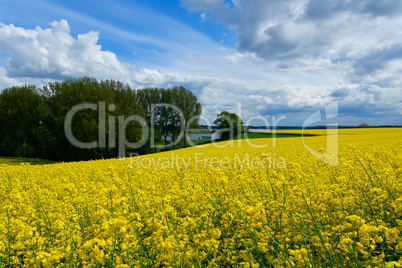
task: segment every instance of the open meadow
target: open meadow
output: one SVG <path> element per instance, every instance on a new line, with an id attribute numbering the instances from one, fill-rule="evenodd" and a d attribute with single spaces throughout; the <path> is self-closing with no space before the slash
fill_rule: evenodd
<path id="1" fill-rule="evenodd" d="M 0 267 L 224 267 L 402 267 L 402 128 L 382 129 L 339 129 L 339 158 L 337 166 L 325 163 L 311 155 L 303 145 L 301 137 L 238 140 L 205 145 L 132 158 L 38 165 L 0 165 Z M 307 133 L 323 135 L 304 137 L 307 146 L 321 152 L 325 152 L 326 141 L 325 130 L 307 130 Z"/>

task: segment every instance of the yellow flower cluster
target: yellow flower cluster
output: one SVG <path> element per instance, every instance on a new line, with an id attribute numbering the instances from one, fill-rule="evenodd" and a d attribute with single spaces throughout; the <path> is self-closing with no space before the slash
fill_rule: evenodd
<path id="1" fill-rule="evenodd" d="M 220 148 L 208 145 L 121 160 L 117 159 L 36 166 L 0 166 L 0 267 L 216 267 L 402 267 L 402 129 L 351 129 L 339 131 L 339 162 L 335 167 L 315 158 L 304 147 L 300 137 L 235 141 L 218 144 Z M 324 153 L 326 144 L 325 130 L 310 131 L 324 136 L 305 137 L 305 144 Z"/>

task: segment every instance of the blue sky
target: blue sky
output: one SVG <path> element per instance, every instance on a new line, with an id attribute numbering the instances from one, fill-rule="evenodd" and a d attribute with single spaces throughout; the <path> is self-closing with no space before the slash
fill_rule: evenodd
<path id="1" fill-rule="evenodd" d="M 203 115 L 211 121 L 218 112 L 225 110 L 237 113 L 240 102 L 243 121 L 261 116 L 271 124 L 275 117 L 285 116 L 280 125 L 301 125 L 310 114 L 337 100 L 339 104 L 339 124 L 352 125 L 364 122 L 377 125 L 386 124 L 402 124 L 402 38 L 400 28 L 402 24 L 402 2 L 398 0 L 330 0 L 256 0 L 250 1 L 242 0 L 110 1 L 0 1 L 0 89 L 25 83 L 41 84 L 70 77 L 91 76 L 101 79 L 114 79 L 128 83 L 134 88 L 184 86 L 195 92 L 203 106 Z M 252 124 L 261 123 L 256 119 Z"/>

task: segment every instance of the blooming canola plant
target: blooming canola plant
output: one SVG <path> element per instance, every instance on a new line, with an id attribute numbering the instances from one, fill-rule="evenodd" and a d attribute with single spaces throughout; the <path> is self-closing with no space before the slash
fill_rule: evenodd
<path id="1" fill-rule="evenodd" d="M 66 266 L 89 267 L 174 267 L 194 266 L 253 267 L 282 266 L 291 267 L 350 267 L 402 267 L 402 261 L 402 130 L 397 128 L 384 129 L 355 129 L 339 130 L 338 165 L 332 166 L 316 158 L 305 149 L 300 137 L 278 138 L 274 146 L 258 147 L 244 141 L 236 141 L 223 148 L 217 148 L 210 144 L 173 151 L 124 159 L 116 159 L 34 166 L 2 166 L 0 170 L 0 267 L 62 267 Z M 314 136 L 304 138 L 305 144 L 317 151 L 325 151 L 326 139 L 325 130 L 309 130 Z M 253 144 L 271 144 L 271 139 L 254 139 Z"/>

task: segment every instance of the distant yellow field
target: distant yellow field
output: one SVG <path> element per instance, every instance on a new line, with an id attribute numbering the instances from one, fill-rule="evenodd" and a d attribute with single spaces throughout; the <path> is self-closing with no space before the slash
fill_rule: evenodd
<path id="1" fill-rule="evenodd" d="M 313 137 L 300 137 L 277 139 L 257 139 L 226 142 L 131 158 L 34 166 L 0 166 L 0 266 L 45 267 L 142 267 L 195 267 L 270 267 L 274 266 L 299 267 L 402 267 L 402 129 L 353 129 L 339 130 L 339 158 L 337 162 L 323 162 L 312 155 L 306 148 L 325 155 L 328 137 L 323 130 L 307 130 L 311 134 L 323 134 Z"/>

